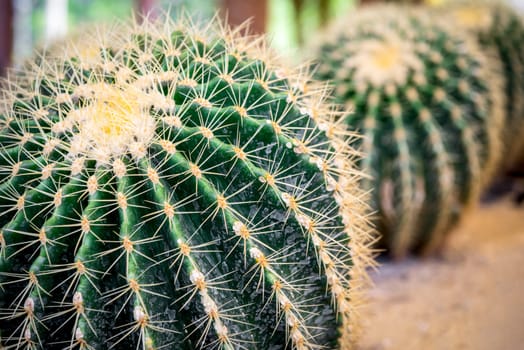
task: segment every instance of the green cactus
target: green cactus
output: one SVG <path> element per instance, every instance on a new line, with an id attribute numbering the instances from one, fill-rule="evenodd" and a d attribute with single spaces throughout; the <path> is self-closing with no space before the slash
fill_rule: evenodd
<path id="1" fill-rule="evenodd" d="M 487 0 L 461 0 L 446 5 L 440 14 L 450 15 L 453 21 L 473 35 L 485 50 L 495 51 L 498 55 L 503 67 L 504 77 L 506 81 L 505 85 L 506 99 L 506 127 L 504 136 L 505 150 L 504 164 L 506 168 L 513 166 L 524 156 L 524 140 L 522 136 L 524 132 L 524 29 L 524 23 L 519 14 L 501 1 Z"/>
<path id="2" fill-rule="evenodd" d="M 316 48 L 316 77 L 333 82 L 335 96 L 338 102 L 354 109 L 344 120 L 352 129 L 360 131 L 364 138 L 355 140 L 352 144 L 361 147 L 365 156 L 360 163 L 361 169 L 372 175 L 373 180 L 363 180 L 364 187 L 373 190 L 373 206 L 377 213 L 377 229 L 383 236 L 383 244 L 397 258 L 412 252 L 427 253 L 441 247 L 446 233 L 458 219 L 460 213 L 477 199 L 480 188 L 492 171 L 500 151 L 499 132 L 502 123 L 500 110 L 502 102 L 496 91 L 500 84 L 495 63 L 481 55 L 474 44 L 452 33 L 453 29 L 434 21 L 421 11 L 384 6 L 359 10 L 327 32 L 325 41 Z"/>
<path id="3" fill-rule="evenodd" d="M 39 64 L 7 81 L 2 101 L 0 139 L 0 319 L 1 345 L 7 348 L 50 349 L 76 348 L 85 349 L 308 349 L 345 347 L 355 332 L 356 316 L 353 310 L 365 280 L 369 237 L 365 196 L 358 188 L 359 173 L 349 159 L 357 156 L 334 123 L 334 110 L 324 100 L 325 92 L 302 73 L 287 71 L 277 64 L 262 39 L 244 38 L 214 22 L 203 27 L 184 19 L 159 25 L 147 21 L 140 26 L 93 33 L 55 56 L 38 59 Z"/>

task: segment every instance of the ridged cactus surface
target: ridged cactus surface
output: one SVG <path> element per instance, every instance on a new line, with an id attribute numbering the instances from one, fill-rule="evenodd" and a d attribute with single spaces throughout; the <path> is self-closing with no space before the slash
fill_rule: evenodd
<path id="1" fill-rule="evenodd" d="M 503 67 L 503 75 L 505 80 L 506 104 L 506 115 L 507 121 L 504 136 L 504 142 L 506 150 L 504 160 L 505 167 L 515 166 L 515 162 L 523 159 L 524 155 L 524 22 L 521 16 L 502 1 L 492 0 L 461 0 L 446 5 L 439 15 L 448 15 L 456 23 L 475 37 L 485 51 L 496 51 Z"/>
<path id="2" fill-rule="evenodd" d="M 373 205 L 377 213 L 377 227 L 383 238 L 383 243 L 394 256 L 401 257 L 411 251 L 429 252 L 440 246 L 446 233 L 468 205 L 475 202 L 486 174 L 490 172 L 500 151 L 499 132 L 502 121 L 500 112 L 501 98 L 495 93 L 499 83 L 497 76 L 491 73 L 496 69 L 477 49 L 474 44 L 462 38 L 446 26 L 433 21 L 422 12 L 394 7 L 379 6 L 361 10 L 329 30 L 316 53 L 316 77 L 332 83 L 337 101 L 354 110 L 344 119 L 350 128 L 361 133 L 365 138 L 355 140 L 353 145 L 361 147 L 364 155 L 360 163 L 362 170 L 372 176 L 372 180 L 363 180 L 364 187 L 372 191 Z"/>
<path id="3" fill-rule="evenodd" d="M 96 32 L 64 51 L 55 48 L 55 57 L 40 57 L 37 65 L 7 82 L 2 102 L 0 138 L 0 329 L 2 346 L 11 349 L 310 349 L 346 347 L 355 322 L 353 313 L 367 256 L 367 236 L 364 197 L 356 186 L 360 177 L 348 159 L 357 156 L 338 133 L 345 133 L 333 124 L 333 110 L 323 101 L 325 93 L 300 74 L 288 73 L 277 65 L 261 39 L 243 38 L 215 23 L 198 27 L 183 19 L 158 25 L 146 22 L 140 26 L 112 29 L 116 34 Z"/>

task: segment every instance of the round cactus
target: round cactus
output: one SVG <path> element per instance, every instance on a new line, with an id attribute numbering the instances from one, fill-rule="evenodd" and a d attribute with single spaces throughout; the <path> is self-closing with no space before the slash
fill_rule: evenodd
<path id="1" fill-rule="evenodd" d="M 481 186 L 492 169 L 500 151 L 499 132 L 501 125 L 501 97 L 496 93 L 499 82 L 494 64 L 477 50 L 474 44 L 456 35 L 445 25 L 434 22 L 422 12 L 393 7 L 372 7 L 356 12 L 353 17 L 328 31 L 326 39 L 315 52 L 320 63 L 316 67 L 316 77 L 333 82 L 335 96 L 339 103 L 353 107 L 353 112 L 344 118 L 349 127 L 365 136 L 361 139 L 355 139 L 352 145 L 361 147 L 365 156 L 360 163 L 362 170 L 372 175 L 372 179 L 363 181 L 365 188 L 373 190 L 373 205 L 377 213 L 377 228 L 383 235 L 383 244 L 398 258 L 411 251 L 427 253 L 441 246 L 445 234 L 467 206 L 476 201 Z"/>
<path id="2" fill-rule="evenodd" d="M 0 119 L 0 323 L 1 345 L 8 348 L 53 349 L 199 349 L 302 349 L 333 348 L 347 344 L 355 325 L 354 307 L 364 279 L 369 232 L 365 216 L 365 197 L 358 188 L 359 173 L 348 160 L 356 155 L 332 120 L 335 113 L 324 100 L 325 93 L 302 74 L 280 69 L 261 39 L 244 38 L 216 23 L 202 27 L 183 20 L 113 29 L 116 34 L 93 33 L 55 57 L 40 57 L 34 67 L 6 81 Z"/>
<path id="3" fill-rule="evenodd" d="M 486 0 L 461 0 L 445 6 L 441 14 L 450 15 L 453 21 L 473 35 L 484 49 L 496 51 L 501 62 L 506 83 L 504 91 L 506 92 L 506 130 L 504 136 L 505 147 L 507 151 L 504 161 L 506 167 L 512 167 L 524 154 L 524 140 L 523 136 L 524 130 L 524 23 L 522 19 L 516 12 L 500 1 Z"/>

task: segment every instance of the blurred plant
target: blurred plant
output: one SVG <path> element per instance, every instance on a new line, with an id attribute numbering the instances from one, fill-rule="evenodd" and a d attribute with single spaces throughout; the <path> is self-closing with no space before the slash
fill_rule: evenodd
<path id="1" fill-rule="evenodd" d="M 425 1 L 423 0 L 359 0 L 359 5 L 378 4 L 386 3 L 393 4 L 421 4 Z"/>
<path id="2" fill-rule="evenodd" d="M 406 3 L 412 4 L 421 3 L 423 0 L 357 0 L 353 1 L 333 0 L 291 0 L 293 4 L 294 28 L 296 35 L 296 39 L 299 46 L 304 45 L 304 37 L 315 32 L 319 28 L 323 28 L 333 19 L 343 13 L 347 12 L 354 4 L 360 5 L 371 4 L 379 2 Z"/>
<path id="3" fill-rule="evenodd" d="M 74 33 L 75 29 L 88 23 L 107 23 L 114 22 L 115 19 L 124 20 L 129 19 L 137 9 L 135 0 L 122 0 L 116 1 L 94 0 L 68 0 L 68 25 Z M 183 12 L 199 20 L 210 19 L 214 16 L 217 8 L 217 0 L 201 0 L 197 1 L 185 0 L 157 0 L 152 3 L 159 13 L 168 10 L 171 14 L 175 15 Z M 32 9 L 32 35 L 36 43 L 40 43 L 45 32 L 46 21 L 44 12 L 46 0 L 33 0 Z"/>
<path id="4" fill-rule="evenodd" d="M 376 6 L 356 11 L 326 32 L 325 39 L 317 50 L 316 77 L 333 83 L 335 99 L 353 110 L 344 120 L 352 129 L 360 131 L 364 137 L 353 142 L 354 147 L 360 146 L 365 156 L 359 163 L 363 171 L 373 178 L 363 180 L 363 186 L 373 191 L 373 207 L 378 211 L 377 222 L 379 232 L 383 234 L 383 243 L 395 257 L 401 257 L 412 251 L 431 252 L 442 244 L 445 235 L 466 209 L 477 201 L 480 190 L 489 178 L 501 153 L 500 132 L 503 123 L 502 114 L 503 103 L 501 73 L 495 59 L 489 58 L 480 51 L 475 42 L 459 35 L 460 28 L 442 24 L 424 12 L 389 6 Z"/>
<path id="5" fill-rule="evenodd" d="M 220 0 L 197 0 L 199 1 L 191 0 L 158 0 L 160 6 L 163 10 L 167 10 L 171 15 L 171 16 L 175 17 L 181 13 L 179 12 L 184 12 L 185 14 L 194 18 L 199 21 L 209 20 L 215 15 L 218 8 Z"/>
<path id="6" fill-rule="evenodd" d="M 503 168 L 506 170 L 524 161 L 524 22 L 520 15 L 513 9 L 500 1 L 490 0 L 461 0 L 450 3 L 442 9 L 439 15 L 448 16 L 463 29 L 474 35 L 484 50 L 496 51 L 503 65 L 506 84 L 504 90 L 507 96 L 506 113 L 506 124 L 504 137 L 505 147 Z"/>
<path id="7" fill-rule="evenodd" d="M 295 31 L 297 34 L 297 38 L 299 45 L 302 45 L 304 40 L 304 34 L 303 32 L 304 28 L 303 24 L 304 10 L 306 0 L 293 0 L 294 11 L 294 15 Z M 317 0 L 313 2 L 315 10 L 318 11 L 319 20 L 319 24 L 322 28 L 327 24 L 329 17 L 329 7 L 332 0 Z"/>
<path id="8" fill-rule="evenodd" d="M 80 26 L 90 22 L 114 22 L 115 19 L 125 19 L 131 17 L 134 7 L 134 0 L 109 1 L 101 0 L 69 0 L 67 16 L 68 27 L 73 31 Z M 45 32 L 46 23 L 45 18 L 45 6 L 46 0 L 34 0 L 32 14 L 32 35 L 35 43 L 41 43 Z"/>
<path id="9" fill-rule="evenodd" d="M 292 0 L 293 9 L 292 12 L 294 26 L 293 30 L 296 36 L 296 42 L 300 47 L 304 42 L 304 37 L 309 36 L 315 33 L 319 27 L 323 27 L 327 25 L 329 21 L 341 13 L 348 11 L 353 5 L 354 1 L 333 0 Z"/>

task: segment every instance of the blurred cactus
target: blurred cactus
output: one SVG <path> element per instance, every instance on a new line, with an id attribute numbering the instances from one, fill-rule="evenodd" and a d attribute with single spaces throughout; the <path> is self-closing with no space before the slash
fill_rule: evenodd
<path id="1" fill-rule="evenodd" d="M 333 83 L 337 101 L 354 111 L 344 119 L 351 129 L 360 131 L 365 138 L 355 140 L 352 146 L 360 146 L 365 155 L 360 164 L 363 171 L 372 175 L 373 180 L 363 180 L 364 187 L 373 190 L 373 205 L 378 213 L 377 224 L 379 232 L 383 234 L 383 243 L 395 257 L 402 257 L 410 251 L 430 252 L 441 245 L 446 232 L 450 229 L 464 209 L 477 200 L 481 187 L 487 180 L 501 151 L 499 136 L 502 122 L 500 85 L 496 62 L 482 55 L 474 43 L 457 35 L 457 30 L 432 20 L 424 12 L 389 6 L 378 6 L 359 10 L 326 33 L 326 38 L 317 51 L 316 58 L 320 63 L 316 69 L 316 77 Z"/>
<path id="2" fill-rule="evenodd" d="M 452 20 L 475 36 L 483 48 L 487 50 L 495 50 L 498 54 L 502 63 L 506 82 L 505 91 L 507 96 L 506 113 L 507 122 L 504 137 L 506 150 L 504 160 L 505 168 L 515 166 L 524 156 L 524 28 L 524 22 L 517 12 L 500 1 L 488 0 L 462 0 L 449 3 L 439 15 L 449 15 Z"/>
<path id="3" fill-rule="evenodd" d="M 341 134 L 348 134 L 333 124 L 333 110 L 323 101 L 325 92 L 310 82 L 304 74 L 287 72 L 274 62 L 262 39 L 243 38 L 215 23 L 198 27 L 183 19 L 175 23 L 166 19 L 162 26 L 146 22 L 139 26 L 92 33 L 67 49 L 66 59 L 44 57 L 31 69 L 6 82 L 0 117 L 0 321 L 1 345 L 7 348 L 48 349 L 78 348 L 83 349 L 193 349 L 197 348 L 244 349 L 305 349 L 332 348 L 347 344 L 356 326 L 354 309 L 365 273 L 369 235 L 362 194 L 358 188 L 359 174 L 350 160 L 356 156 Z"/>

